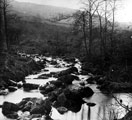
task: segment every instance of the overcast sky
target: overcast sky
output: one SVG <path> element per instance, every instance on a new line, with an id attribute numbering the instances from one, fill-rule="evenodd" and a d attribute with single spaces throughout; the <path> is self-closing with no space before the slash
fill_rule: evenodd
<path id="1" fill-rule="evenodd" d="M 76 9 L 80 7 L 79 5 L 80 1 L 79 3 L 80 0 L 17 0 L 15 1 L 26 2 L 41 4 L 50 5 L 56 6 L 63 7 L 73 8 Z M 132 0 L 121 0 L 123 1 L 122 4 L 122 8 L 119 8 L 121 9 L 117 11 L 117 13 L 116 20 L 122 22 L 132 22 Z"/>

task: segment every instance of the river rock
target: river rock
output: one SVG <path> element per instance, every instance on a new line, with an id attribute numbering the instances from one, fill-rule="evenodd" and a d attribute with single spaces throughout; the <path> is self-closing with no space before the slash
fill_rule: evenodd
<path id="1" fill-rule="evenodd" d="M 57 97 L 57 104 L 58 102 L 57 106 L 65 106 L 65 105 L 68 100 L 63 92 Z"/>
<path id="2" fill-rule="evenodd" d="M 1 89 L 0 91 L 0 95 L 7 95 L 9 93 L 8 89 Z"/>
<path id="3" fill-rule="evenodd" d="M 17 104 L 22 111 L 26 111 L 26 109 L 29 109 L 30 111 L 31 107 L 33 104 L 34 103 L 36 103 L 34 102 L 38 99 L 37 98 L 33 98 L 27 97 L 28 98 L 23 98 L 21 102 L 17 103 Z M 30 109 L 29 108 L 30 106 Z"/>
<path id="4" fill-rule="evenodd" d="M 70 58 L 66 57 L 65 59 L 64 57 L 64 61 L 68 62 L 69 63 L 75 63 L 76 62 L 76 58 L 72 57 Z"/>
<path id="5" fill-rule="evenodd" d="M 28 118 L 31 120 L 41 120 L 42 115 L 40 114 L 33 114 Z"/>
<path id="6" fill-rule="evenodd" d="M 58 64 L 57 61 L 53 60 L 49 63 L 52 65 L 57 65 Z"/>
<path id="7" fill-rule="evenodd" d="M 87 98 L 91 97 L 94 93 L 94 92 L 90 87 L 86 86 L 82 87 L 80 92 L 81 96 L 82 97 L 86 97 Z"/>
<path id="8" fill-rule="evenodd" d="M 51 81 L 48 83 L 55 85 L 57 87 L 61 87 L 63 85 L 62 81 L 57 80 L 55 81 Z"/>
<path id="9" fill-rule="evenodd" d="M 23 112 L 28 111 L 30 111 L 33 105 L 33 102 L 31 101 L 27 101 L 26 104 L 25 104 L 23 109 L 22 110 Z"/>
<path id="10" fill-rule="evenodd" d="M 8 88 L 9 92 L 13 92 L 17 90 L 17 88 L 12 86 L 8 86 Z"/>
<path id="11" fill-rule="evenodd" d="M 48 72 L 50 70 L 46 69 L 43 69 L 44 72 Z"/>
<path id="12" fill-rule="evenodd" d="M 59 77 L 65 75 L 67 75 L 73 73 L 78 73 L 78 69 L 75 67 L 71 67 L 58 73 L 58 75 Z"/>
<path id="13" fill-rule="evenodd" d="M 53 106 L 56 108 L 64 107 L 65 108 L 68 110 L 71 110 L 72 112 L 76 112 L 80 111 L 82 103 L 83 103 L 82 99 L 78 97 L 77 96 L 75 101 L 75 99 L 72 99 L 73 97 L 72 98 L 70 97 L 71 95 L 70 91 L 69 93 L 62 93 L 58 96 L 57 100 L 53 102 Z"/>
<path id="14" fill-rule="evenodd" d="M 49 93 L 48 92 L 48 97 L 51 102 L 52 102 L 56 101 L 58 96 L 63 92 L 63 88 L 58 88 L 53 91 Z"/>
<path id="15" fill-rule="evenodd" d="M 49 99 L 46 99 L 44 100 L 40 98 L 41 99 L 35 98 L 23 98 L 21 102 L 17 104 L 19 107 L 21 111 L 26 112 L 26 111 L 30 112 L 30 117 L 36 115 L 43 116 L 41 115 L 49 116 L 50 113 L 52 108 L 51 107 L 51 103 Z"/>
<path id="16" fill-rule="evenodd" d="M 49 79 L 47 78 L 52 77 L 52 73 L 48 73 L 50 74 L 43 74 L 37 77 L 39 78 L 36 79 Z"/>
<path id="17" fill-rule="evenodd" d="M 5 116 L 8 118 L 13 119 L 17 119 L 18 117 L 18 116 L 17 112 L 12 113 Z"/>
<path id="18" fill-rule="evenodd" d="M 49 94 L 47 93 L 51 92 L 56 89 L 56 86 L 53 84 L 51 84 L 47 82 L 44 86 L 39 86 L 39 89 L 40 93 L 45 94 Z"/>
<path id="19" fill-rule="evenodd" d="M 90 97 L 94 94 L 93 93 L 92 89 L 88 87 L 84 87 L 79 85 L 69 85 L 64 89 L 63 87 L 63 91 L 58 95 L 56 100 L 54 101 L 53 105 L 55 108 L 64 107 L 69 110 L 74 111 L 72 112 L 76 112 L 80 111 L 81 107 L 81 105 L 85 102 L 81 99 L 84 97 Z"/>
<path id="20" fill-rule="evenodd" d="M 38 102 L 36 100 L 36 104 L 33 104 L 35 105 L 31 108 L 30 113 L 33 114 L 39 114 L 48 116 L 50 114 L 51 110 L 51 104 L 49 100 L 47 98 L 46 100 L 42 100 Z"/>
<path id="21" fill-rule="evenodd" d="M 85 86 L 72 85 L 68 86 L 68 88 L 69 92 L 70 90 L 71 96 L 73 99 L 76 99 L 76 97 L 81 97 L 82 98 L 87 97 L 91 97 L 94 93 L 92 89 L 90 87 L 86 86 Z M 74 96 L 75 96 L 75 97 L 74 98 Z"/>
<path id="22" fill-rule="evenodd" d="M 49 77 L 45 75 L 40 75 L 40 77 L 39 75 L 37 79 L 48 79 Z"/>
<path id="23" fill-rule="evenodd" d="M 4 102 L 2 107 L 2 111 L 3 115 L 7 116 L 6 117 L 15 119 L 19 116 L 15 113 L 20 109 L 19 106 L 13 103 L 8 102 Z"/>
<path id="24" fill-rule="evenodd" d="M 35 84 L 28 83 L 24 83 L 23 86 L 24 90 L 27 91 L 34 90 L 39 88 L 39 85 Z"/>
<path id="25" fill-rule="evenodd" d="M 68 74 L 69 75 L 64 75 L 58 78 L 57 80 L 63 82 L 61 83 L 68 84 L 66 85 L 73 84 L 71 83 L 75 80 L 79 80 L 79 78 L 77 76 Z"/>
<path id="26" fill-rule="evenodd" d="M 69 110 L 65 107 L 58 107 L 57 110 L 60 114 L 63 114 L 67 112 Z"/>

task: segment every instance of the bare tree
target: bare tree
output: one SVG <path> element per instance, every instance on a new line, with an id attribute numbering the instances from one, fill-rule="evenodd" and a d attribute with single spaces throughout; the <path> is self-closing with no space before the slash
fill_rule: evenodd
<path id="1" fill-rule="evenodd" d="M 6 54 L 5 54 L 7 50 L 6 41 L 5 29 L 4 24 L 4 19 L 3 12 L 4 14 L 3 10 L 3 6 L 2 2 L 4 1 L 0 0 L 0 59 L 1 57 L 0 62 L 0 67 L 3 68 L 5 64 L 5 60 Z"/>
<path id="2" fill-rule="evenodd" d="M 7 50 L 9 48 L 9 44 L 8 35 L 8 16 L 10 13 L 9 12 L 10 4 L 10 0 L 2 0 L 2 5 L 3 3 L 2 7 L 3 5 L 3 10 L 4 24 L 5 32 L 6 38 Z"/>
<path id="3" fill-rule="evenodd" d="M 78 11 L 73 15 L 74 21 L 74 26 L 73 24 L 74 28 L 74 32 L 77 31 L 77 33 L 81 32 L 82 33 L 82 37 L 84 44 L 87 57 L 88 57 L 88 53 L 87 40 L 87 12 L 85 11 Z"/>
<path id="4" fill-rule="evenodd" d="M 86 11 L 88 18 L 87 16 L 88 20 L 87 18 L 88 27 L 88 31 L 89 45 L 89 51 L 88 49 L 89 53 L 89 56 L 92 56 L 92 52 L 93 40 L 93 19 L 98 8 L 100 0 L 86 0 L 88 1 L 83 1 L 84 9 L 83 7 L 84 11 Z"/>
<path id="5" fill-rule="evenodd" d="M 108 37 L 109 23 L 109 19 L 111 16 L 110 1 L 111 0 L 102 0 L 103 5 L 102 3 L 99 10 L 101 12 L 98 12 L 99 19 L 101 19 L 102 16 L 104 19 L 102 24 L 100 24 L 101 26 L 99 27 L 103 28 L 101 30 L 102 34 L 101 38 L 102 36 L 101 40 L 102 38 L 102 43 L 101 41 L 103 51 L 103 55 L 106 55 L 107 51 L 107 47 L 105 46 L 107 46 L 107 42 L 109 38 Z M 100 21 L 101 23 L 101 20 Z"/>
<path id="6" fill-rule="evenodd" d="M 83 30 L 82 28 L 83 33 L 83 37 L 86 51 L 87 56 L 88 58 L 88 53 L 87 42 L 86 29 L 86 16 L 85 12 L 82 12 L 82 17 L 83 25 L 82 26 Z"/>
<path id="7" fill-rule="evenodd" d="M 102 56 L 106 55 L 107 51 L 107 46 L 109 39 L 111 40 L 110 43 L 111 49 L 113 49 L 114 42 L 113 41 L 114 37 L 115 23 L 115 14 L 116 4 L 117 0 L 102 0 L 100 3 L 98 8 L 96 12 L 98 16 L 100 25 L 100 34 L 101 44 L 100 48 Z"/>
<path id="8" fill-rule="evenodd" d="M 104 35 L 103 28 L 104 22 L 103 18 L 104 12 L 102 6 L 103 8 L 103 2 L 105 1 L 101 0 L 100 1 L 98 5 L 98 10 L 97 8 L 96 12 L 98 16 L 99 23 L 99 27 L 100 41 L 100 48 L 101 56 L 103 57 L 105 50 L 105 46 L 106 48 L 104 40 Z M 96 4 L 95 5 L 96 7 Z"/>
<path id="9" fill-rule="evenodd" d="M 110 34 L 111 45 L 111 54 L 113 54 L 115 47 L 114 43 L 115 44 L 114 36 L 115 30 L 115 16 L 116 8 L 117 4 L 116 6 L 117 0 L 111 0 L 111 5 L 110 3 L 111 7 L 112 15 L 111 30 L 111 36 Z"/>

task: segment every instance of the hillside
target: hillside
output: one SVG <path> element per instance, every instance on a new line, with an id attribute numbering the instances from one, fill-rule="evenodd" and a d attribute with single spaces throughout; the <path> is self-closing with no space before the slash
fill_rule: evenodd
<path id="1" fill-rule="evenodd" d="M 49 24 L 65 26 L 67 26 L 65 27 L 69 26 L 70 23 L 72 23 L 73 19 L 63 20 L 58 23 L 54 23 L 50 21 L 48 20 L 50 20 L 55 17 L 56 17 L 60 14 L 69 15 L 74 13 L 78 10 L 68 8 L 58 7 L 47 5 L 43 5 L 31 3 L 23 2 L 18 2 L 14 0 L 14 1 L 11 2 L 11 7 L 12 5 L 11 9 L 25 20 L 32 21 L 34 20 L 32 19 L 41 19 L 41 23 L 42 22 L 46 23 L 45 22 Z M 120 29 L 124 30 L 125 29 L 131 29 L 130 24 L 116 22 L 116 29 L 120 30 Z M 99 26 L 99 20 L 97 16 L 95 14 L 95 16 L 93 20 L 94 25 L 95 23 L 95 26 Z M 104 18 L 102 18 L 102 19 L 104 23 Z"/>
<path id="2" fill-rule="evenodd" d="M 46 5 L 41 5 L 32 3 L 28 3 L 13 1 L 11 2 L 12 8 L 13 10 L 20 13 L 20 14 L 24 14 L 26 16 L 37 16 L 41 18 L 48 19 L 55 17 L 59 14 L 65 14 L 65 15 L 67 14 L 71 14 L 76 11 L 73 9 L 58 7 Z"/>

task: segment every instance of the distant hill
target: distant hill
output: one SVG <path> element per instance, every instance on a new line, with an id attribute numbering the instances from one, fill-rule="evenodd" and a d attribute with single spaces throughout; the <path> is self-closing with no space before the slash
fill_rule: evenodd
<path id="1" fill-rule="evenodd" d="M 31 3 L 23 2 L 12 1 L 11 4 L 12 5 L 12 9 L 20 14 L 22 14 L 26 16 L 38 16 L 45 19 L 49 19 L 55 17 L 59 14 L 65 14 L 63 15 L 70 14 L 71 14 L 77 10 L 73 9 L 60 7 L 51 6 L 47 5 L 43 5 Z"/>
<path id="2" fill-rule="evenodd" d="M 68 8 L 58 7 L 47 5 L 43 5 L 32 3 L 22 2 L 18 2 L 14 0 L 11 3 L 11 9 L 16 13 L 19 15 L 24 19 L 29 20 L 27 21 L 31 21 L 36 17 L 38 20 L 39 18 L 43 21 L 42 22 L 46 23 L 45 22 L 49 24 L 65 26 L 69 26 L 70 24 L 73 20 L 73 19 L 69 18 L 71 19 L 63 20 L 57 23 L 54 23 L 48 20 L 52 20 L 51 19 L 58 16 L 59 14 L 68 15 L 75 13 L 78 10 Z M 131 24 L 129 23 L 122 23 L 116 22 L 116 29 L 121 30 L 131 30 L 132 28 Z M 95 15 L 94 19 L 93 20 L 93 24 L 94 22 L 95 26 L 99 26 L 99 23 L 98 16 Z M 104 23 L 104 18 L 102 18 L 103 21 L 102 22 Z"/>

